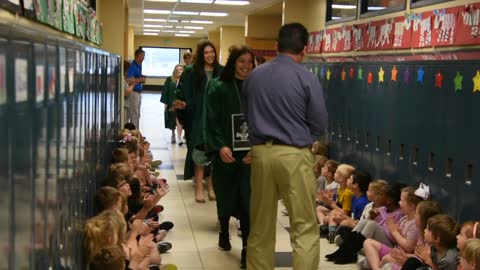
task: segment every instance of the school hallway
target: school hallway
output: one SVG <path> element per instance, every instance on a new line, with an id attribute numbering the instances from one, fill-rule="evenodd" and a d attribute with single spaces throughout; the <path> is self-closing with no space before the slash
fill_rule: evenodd
<path id="1" fill-rule="evenodd" d="M 151 145 L 151 150 L 155 159 L 163 160 L 163 164 L 160 167 L 160 177 L 168 180 L 170 191 L 160 202 L 166 209 L 160 215 L 160 219 L 172 221 L 175 225 L 172 231 L 166 236 L 166 241 L 171 242 L 174 247 L 167 253 L 162 255 L 162 262 L 176 264 L 179 270 L 221 270 L 240 269 L 241 238 L 237 234 L 236 226 L 232 218 L 230 224 L 230 230 L 232 250 L 228 252 L 222 251 L 217 248 L 219 230 L 216 221 L 216 206 L 215 201 L 208 201 L 204 203 L 195 203 L 194 198 L 194 191 L 191 180 L 183 181 L 183 174 L 184 160 L 186 152 L 186 145 L 171 144 L 171 131 L 164 129 L 163 104 L 159 102 L 161 95 L 156 93 L 143 93 L 141 110 L 140 129 Z M 281 214 L 283 207 L 279 201 L 276 231 L 276 269 L 292 269 L 290 240 L 288 231 L 289 227 L 288 217 Z M 338 265 L 325 261 L 324 256 L 336 250 L 336 245 L 328 243 L 327 239 L 320 239 L 320 264 L 318 269 L 357 269 L 357 265 Z"/>

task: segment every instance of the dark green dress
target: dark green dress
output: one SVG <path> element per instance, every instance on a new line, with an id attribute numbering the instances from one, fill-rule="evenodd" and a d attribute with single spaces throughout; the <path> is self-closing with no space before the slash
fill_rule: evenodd
<path id="1" fill-rule="evenodd" d="M 173 102 L 177 99 L 177 84 L 173 77 L 168 77 L 165 82 L 163 87 L 162 94 L 160 101 L 166 105 L 167 105 L 164 112 L 165 126 L 166 129 L 174 130 L 176 127 L 176 113 L 177 112 L 168 110 L 173 106 Z"/>
<path id="2" fill-rule="evenodd" d="M 178 88 L 180 89 L 177 97 L 181 100 L 185 101 L 187 105 L 184 110 L 177 110 L 177 116 L 185 131 L 185 136 L 187 143 L 187 153 L 185 161 L 184 176 L 185 180 L 192 178 L 194 173 L 194 164 L 192 158 L 192 152 L 195 147 L 203 149 L 205 143 L 203 137 L 203 122 L 204 99 L 206 94 L 207 78 L 204 70 L 199 77 L 195 72 L 194 65 L 185 66 L 184 72 L 182 74 Z M 216 65 L 213 71 L 212 78 L 218 77 L 223 70 L 223 66 L 219 65 Z"/>
<path id="3" fill-rule="evenodd" d="M 241 97 L 241 81 L 222 82 L 218 79 L 214 79 L 209 84 L 208 91 L 206 112 L 207 116 L 205 128 L 207 147 L 209 152 L 213 154 L 213 183 L 216 196 L 218 217 L 227 217 L 234 216 L 239 218 L 242 213 L 248 215 L 250 207 L 250 165 L 243 164 L 242 160 L 248 151 L 236 151 L 232 153 L 237 162 L 229 164 L 223 162 L 219 155 L 219 150 L 226 146 L 233 150 L 231 114 L 242 114 Z"/>

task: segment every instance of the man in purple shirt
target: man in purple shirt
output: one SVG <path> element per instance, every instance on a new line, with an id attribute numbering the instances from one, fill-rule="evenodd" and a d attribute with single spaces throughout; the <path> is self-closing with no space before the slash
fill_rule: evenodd
<path id="1" fill-rule="evenodd" d="M 285 24 L 280 30 L 278 38 L 278 50 L 280 54 L 275 59 L 256 68 L 244 83 L 242 92 L 244 112 L 247 118 L 249 129 L 249 139 L 252 146 L 251 155 L 252 160 L 251 187 L 251 230 L 248 243 L 247 270 L 274 270 L 275 236 L 277 205 L 279 197 L 283 199 L 289 214 L 291 242 L 293 249 L 293 269 L 310 270 L 317 269 L 319 262 L 319 232 L 314 209 L 315 201 L 316 180 L 313 170 L 314 158 L 308 147 L 327 130 L 327 117 L 322 88 L 316 76 L 308 71 L 300 64 L 305 54 L 308 37 L 307 29 L 299 23 Z"/>

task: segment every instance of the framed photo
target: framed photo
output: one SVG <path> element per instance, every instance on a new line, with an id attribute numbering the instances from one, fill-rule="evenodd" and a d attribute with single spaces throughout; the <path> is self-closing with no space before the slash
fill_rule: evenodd
<path id="1" fill-rule="evenodd" d="M 63 47 L 59 47 L 59 77 L 60 75 L 59 80 L 60 86 L 59 84 L 60 94 L 64 94 L 65 93 L 66 83 L 67 70 L 66 69 L 66 49 Z"/>
<path id="2" fill-rule="evenodd" d="M 6 56 L 4 53 L 0 53 L 0 105 L 2 105 L 6 104 L 7 100 L 7 96 L 6 79 Z"/>
<path id="3" fill-rule="evenodd" d="M 36 98 L 35 99 L 37 103 L 40 103 L 44 101 L 45 95 L 45 74 L 46 66 L 45 49 L 45 45 L 43 44 L 34 44 L 35 70 L 35 94 Z"/>
<path id="4" fill-rule="evenodd" d="M 14 13 L 17 13 L 21 11 L 21 5 L 20 0 L 0 0 L 0 8 L 8 10 Z"/>
<path id="5" fill-rule="evenodd" d="M 25 58 L 16 58 L 15 61 L 15 100 L 18 104 L 18 102 L 23 102 L 28 100 L 28 60 Z"/>
<path id="6" fill-rule="evenodd" d="M 232 133 L 233 151 L 243 151 L 250 150 L 249 136 L 248 125 L 244 114 L 234 114 L 233 113 L 231 122 L 232 128 Z"/>

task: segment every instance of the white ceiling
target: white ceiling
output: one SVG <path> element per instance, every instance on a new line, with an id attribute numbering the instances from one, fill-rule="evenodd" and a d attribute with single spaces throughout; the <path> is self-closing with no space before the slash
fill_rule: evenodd
<path id="1" fill-rule="evenodd" d="M 194 33 L 184 33 L 196 38 L 207 37 L 209 31 L 217 31 L 221 25 L 234 26 L 244 26 L 246 15 L 253 14 L 271 15 L 276 14 L 281 14 L 281 0 L 250 0 L 250 4 L 242 6 L 238 6 L 211 4 L 205 4 L 183 3 L 179 0 L 176 2 L 162 2 L 151 0 L 128 0 L 129 10 L 129 25 L 134 27 L 135 35 L 143 35 L 145 29 L 154 29 L 159 36 L 175 36 L 171 31 L 194 31 Z M 217 12 L 225 12 L 229 15 L 224 17 L 200 16 L 174 15 L 172 11 Z M 171 14 L 147 14 L 143 11 L 147 9 L 154 10 L 169 10 Z M 181 20 L 192 21 L 190 20 L 213 21 L 213 24 L 185 23 L 180 22 Z M 144 21 L 144 19 L 153 19 L 176 20 L 179 22 L 154 22 Z M 183 29 L 184 26 L 203 27 L 203 29 Z M 145 27 L 146 24 L 151 25 L 160 25 L 164 27 Z M 166 30 L 171 32 L 162 32 Z"/>

